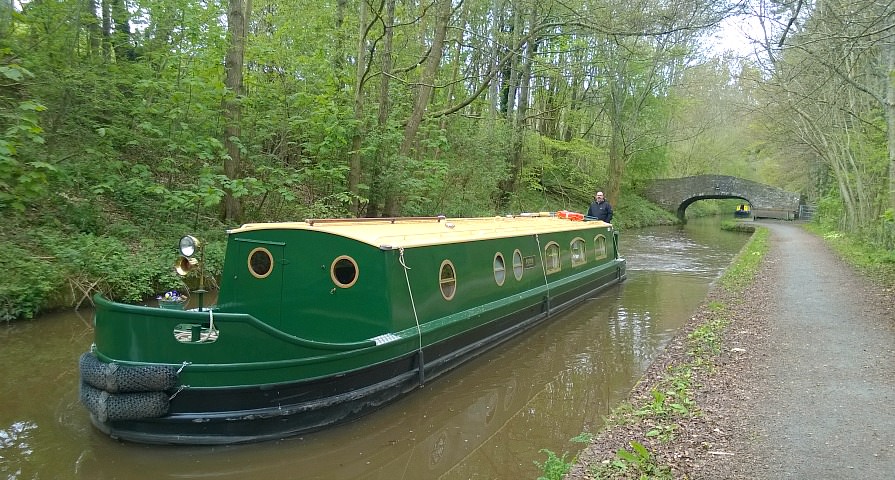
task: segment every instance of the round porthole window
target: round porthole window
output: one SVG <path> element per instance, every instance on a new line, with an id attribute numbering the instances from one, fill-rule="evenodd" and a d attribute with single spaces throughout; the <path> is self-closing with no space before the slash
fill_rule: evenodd
<path id="1" fill-rule="evenodd" d="M 266 278 L 272 271 L 274 264 L 274 260 L 270 251 L 263 247 L 259 247 L 252 250 L 248 258 L 248 268 L 252 275 L 257 278 Z"/>
<path id="2" fill-rule="evenodd" d="M 330 270 L 332 281 L 339 287 L 344 288 L 348 288 L 354 285 L 358 277 L 358 268 L 356 263 L 351 257 L 342 255 L 336 258 L 333 262 Z"/>
<path id="3" fill-rule="evenodd" d="M 454 296 L 456 292 L 456 273 L 453 264 L 448 260 L 443 261 L 440 269 L 439 280 L 441 292 L 445 300 L 451 300 Z"/>
<path id="4" fill-rule="evenodd" d="M 499 252 L 495 254 L 493 262 L 494 277 L 496 282 L 498 286 L 502 286 L 504 284 L 506 277 L 506 269 L 503 255 Z"/>

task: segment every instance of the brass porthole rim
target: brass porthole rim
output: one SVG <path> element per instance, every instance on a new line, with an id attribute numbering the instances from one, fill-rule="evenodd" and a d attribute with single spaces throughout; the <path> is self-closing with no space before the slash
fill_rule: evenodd
<path id="1" fill-rule="evenodd" d="M 331 279 L 335 285 L 341 288 L 349 288 L 353 286 L 357 281 L 359 277 L 359 268 L 357 262 L 351 257 L 347 255 L 340 255 L 333 260 L 330 267 L 330 271 Z M 335 274 L 335 270 L 336 264 L 341 260 L 347 260 L 353 265 L 355 272 L 354 279 L 349 283 L 343 283 L 338 280 Z"/>
<path id="2" fill-rule="evenodd" d="M 456 269 L 454 265 L 451 261 L 446 259 L 442 262 L 438 272 L 439 278 L 439 288 L 442 295 L 445 300 L 449 301 L 453 299 L 456 294 L 457 289 L 458 285 Z M 452 275 L 454 286 L 453 284 L 453 289 L 450 295 L 445 294 L 444 284 L 442 281 L 441 274 L 444 269 L 445 265 L 449 265 L 453 276 Z"/>
<path id="3" fill-rule="evenodd" d="M 500 258 L 501 264 L 503 267 L 503 277 L 499 282 L 497 276 L 497 270 L 498 269 L 494 268 L 495 281 L 498 286 L 502 286 L 506 280 L 506 265 L 504 255 L 500 252 L 496 252 L 494 258 L 492 262 L 492 266 L 497 259 Z"/>
<path id="4" fill-rule="evenodd" d="M 259 279 L 263 279 L 269 276 L 273 270 L 275 263 L 274 258 L 272 254 L 267 248 L 263 247 L 255 247 L 249 254 L 247 260 L 247 266 L 250 273 L 255 277 Z M 264 275 L 260 275 L 253 270 L 251 262 L 253 256 L 259 251 L 264 252 L 268 256 L 270 263 L 270 267 Z"/>

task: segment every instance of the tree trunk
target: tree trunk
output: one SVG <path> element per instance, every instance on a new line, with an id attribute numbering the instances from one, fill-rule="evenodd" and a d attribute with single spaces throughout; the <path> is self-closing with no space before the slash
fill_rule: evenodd
<path id="1" fill-rule="evenodd" d="M 243 94 L 243 69 L 247 18 L 250 16 L 250 0 L 230 0 L 229 4 L 228 15 L 229 46 L 225 58 L 225 68 L 226 72 L 225 83 L 228 92 L 223 101 L 222 109 L 225 122 L 223 143 L 227 151 L 228 155 L 224 162 L 224 172 L 228 179 L 232 181 L 239 179 L 240 175 L 241 154 L 240 150 L 241 120 L 241 98 Z M 239 198 L 233 195 L 232 189 L 225 188 L 223 220 L 227 222 L 241 222 L 242 208 Z"/>
<path id="2" fill-rule="evenodd" d="M 384 134 L 388 128 L 390 112 L 390 80 L 393 69 L 393 60 L 392 56 L 395 9 L 395 0 L 386 0 L 385 9 L 383 38 L 382 59 L 381 63 L 382 73 L 380 77 L 377 122 L 377 128 Z M 381 141 L 377 148 L 376 160 L 372 166 L 370 192 L 365 217 L 379 217 L 385 197 L 385 182 L 383 177 L 386 170 L 384 166 L 387 162 L 386 153 Z"/>
<path id="3" fill-rule="evenodd" d="M 615 209 L 619 206 L 621 183 L 624 175 L 626 163 L 625 144 L 620 126 L 613 125 L 611 135 L 609 153 L 609 162 L 608 183 L 605 189 L 605 198 Z"/>
<path id="4" fill-rule="evenodd" d="M 100 26 L 100 21 L 97 16 L 98 7 L 97 0 L 84 0 L 85 11 L 81 14 L 85 17 L 82 22 L 84 24 L 88 34 L 87 44 L 89 48 L 89 57 L 92 59 L 98 59 L 100 55 L 101 44 L 102 40 L 102 34 Z M 0 37 L 3 37 L 2 27 L 0 27 Z"/>
<path id="5" fill-rule="evenodd" d="M 888 169 L 888 208 L 895 212 L 895 38 L 890 36 L 887 40 L 883 41 L 881 46 L 885 60 L 884 65 L 886 69 L 886 101 L 884 106 L 887 125 Z"/>
<path id="6" fill-rule="evenodd" d="M 398 153 L 402 157 L 409 157 L 416 143 L 416 137 L 434 88 L 434 84 L 442 56 L 448 26 L 452 11 L 452 0 L 438 0 L 434 39 L 433 37 L 431 52 L 425 67 L 420 77 L 418 93 L 410 116 L 405 127 L 404 137 Z M 399 202 L 399 196 L 393 191 L 386 203 L 386 216 L 395 216 L 400 213 Z"/>
<path id="7" fill-rule="evenodd" d="M 530 91 L 532 61 L 538 50 L 538 42 L 534 41 L 527 46 L 527 54 L 522 60 L 522 65 L 519 72 L 519 94 L 518 103 L 513 121 L 513 138 L 509 177 L 504 186 L 502 194 L 503 200 L 508 199 L 510 195 L 516 191 L 517 185 L 522 173 L 523 159 L 522 151 L 524 144 L 526 124 Z M 533 26 L 536 13 L 536 9 L 532 7 L 531 18 Z M 502 201 L 500 207 L 505 207 Z"/>
<path id="8" fill-rule="evenodd" d="M 0 37 L 7 38 L 8 32 L 10 31 L 12 23 L 13 5 L 13 0 L 2 0 L 0 3 Z"/>
<path id="9" fill-rule="evenodd" d="M 348 191 L 352 198 L 350 209 L 353 216 L 358 216 L 360 208 L 358 185 L 361 177 L 361 147 L 365 130 L 364 123 L 364 112 L 363 85 L 366 77 L 367 69 L 366 43 L 367 23 L 367 4 L 362 0 L 359 4 L 359 28 L 357 50 L 356 81 L 354 95 L 354 113 L 356 125 L 355 131 L 352 141 L 349 164 L 348 183 Z"/>
<path id="10" fill-rule="evenodd" d="M 116 62 L 120 62 L 132 59 L 133 48 L 130 42 L 129 13 L 124 0 L 111 0 L 111 16 L 114 23 L 114 31 L 112 44 Z"/>
<path id="11" fill-rule="evenodd" d="M 111 60 L 112 44 L 113 42 L 112 35 L 111 2 L 114 0 L 101 0 L 102 18 L 101 22 L 102 36 L 102 47 L 104 59 L 107 61 Z"/>

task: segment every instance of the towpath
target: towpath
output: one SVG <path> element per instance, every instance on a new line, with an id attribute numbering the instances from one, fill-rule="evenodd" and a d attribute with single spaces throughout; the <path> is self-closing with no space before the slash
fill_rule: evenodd
<path id="1" fill-rule="evenodd" d="M 743 449 L 758 454 L 737 468 L 743 477 L 856 479 L 895 478 L 895 312 L 892 308 L 894 292 L 871 285 L 837 258 L 819 238 L 792 224 L 767 222 L 766 226 L 771 229 L 770 274 L 765 312 L 768 326 L 764 356 L 757 358 L 754 408 L 746 426 L 756 433 L 754 438 L 742 438 Z"/>
<path id="2" fill-rule="evenodd" d="M 683 423 L 676 437 L 668 445 L 650 444 L 658 462 L 674 466 L 674 478 L 709 479 L 872 479 L 895 478 L 895 291 L 873 284 L 845 264 L 818 237 L 789 222 L 759 222 L 770 229 L 770 247 L 748 301 L 735 308 L 723 342 L 728 351 L 717 371 L 702 381 L 704 386 L 694 393 L 704 415 L 690 423 Z M 642 437 L 642 433 L 616 426 L 583 451 L 568 478 L 591 478 L 588 468 L 606 461 L 619 447 L 618 443 Z M 681 349 L 672 345 L 667 351 L 670 357 Z M 657 363 L 665 366 L 675 360 L 659 359 Z"/>

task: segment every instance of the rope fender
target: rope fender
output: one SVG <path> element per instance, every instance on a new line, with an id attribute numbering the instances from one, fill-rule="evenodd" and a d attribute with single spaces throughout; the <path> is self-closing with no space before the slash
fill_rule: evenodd
<path id="1" fill-rule="evenodd" d="M 179 372 L 177 368 L 163 365 L 127 366 L 114 363 L 105 363 L 99 360 L 93 352 L 85 352 L 79 359 L 80 374 L 83 382 L 97 389 L 111 393 L 150 392 L 160 392 L 172 388 L 177 384 Z"/>
<path id="2" fill-rule="evenodd" d="M 163 392 L 146 392 L 113 394 L 93 387 L 81 381 L 79 394 L 81 403 L 102 423 L 119 420 L 134 420 L 146 418 L 157 418 L 167 414 L 169 407 L 169 396 Z"/>

